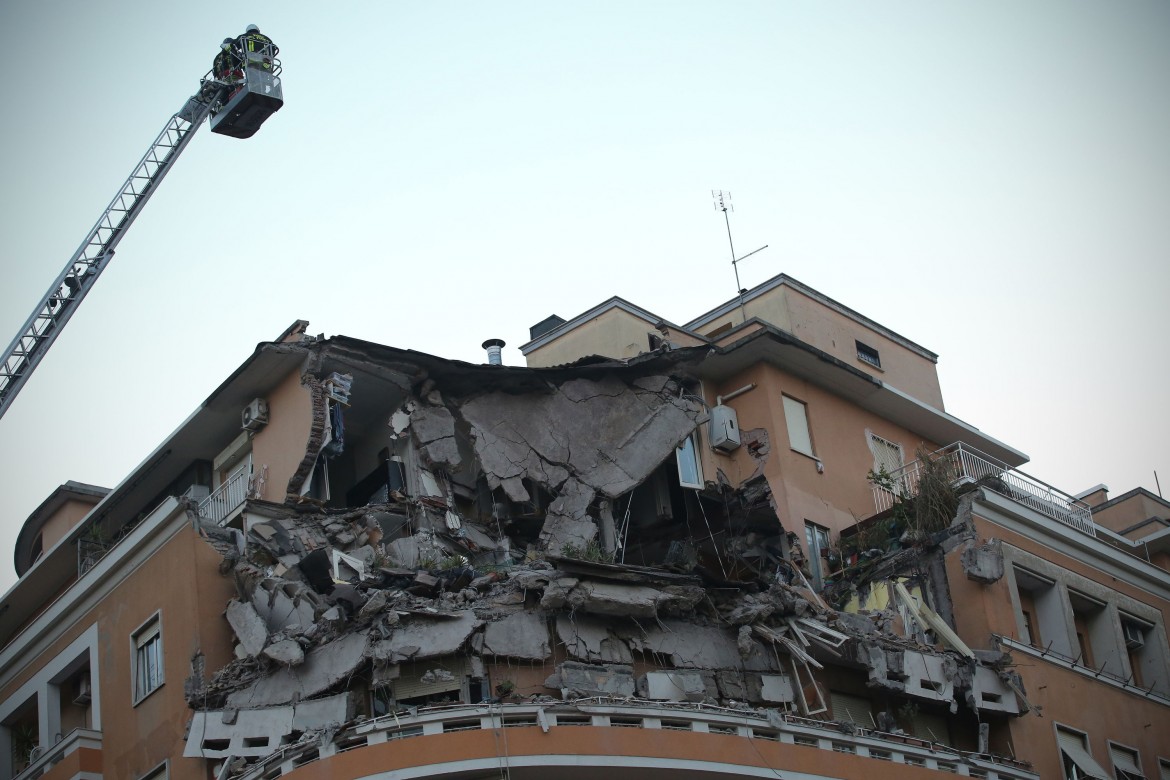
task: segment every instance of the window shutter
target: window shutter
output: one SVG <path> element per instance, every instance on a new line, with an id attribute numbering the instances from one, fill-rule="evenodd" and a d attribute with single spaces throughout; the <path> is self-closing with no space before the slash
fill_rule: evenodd
<path id="1" fill-rule="evenodd" d="M 1062 752 L 1086 778 L 1095 778 L 1099 780 L 1109 780 L 1108 776 L 1089 754 L 1084 736 L 1079 733 L 1066 730 L 1058 727 L 1057 732 L 1058 743 Z"/>

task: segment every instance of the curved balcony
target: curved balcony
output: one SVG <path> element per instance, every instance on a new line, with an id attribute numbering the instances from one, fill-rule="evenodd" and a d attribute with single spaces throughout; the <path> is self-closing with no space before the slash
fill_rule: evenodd
<path id="1" fill-rule="evenodd" d="M 610 780 L 695 778 L 776 777 L 785 771 L 807 778 L 894 777 L 904 780 L 937 777 L 940 773 L 993 780 L 1039 780 L 1025 764 L 990 755 L 965 753 L 937 743 L 786 715 L 776 711 L 735 710 L 713 706 L 594 698 L 563 703 L 457 705 L 382 716 L 340 732 L 327 742 L 315 739 L 289 746 L 248 768 L 240 780 L 332 778 L 508 778 L 518 780 L 542 778 L 593 778 L 603 771 Z"/>

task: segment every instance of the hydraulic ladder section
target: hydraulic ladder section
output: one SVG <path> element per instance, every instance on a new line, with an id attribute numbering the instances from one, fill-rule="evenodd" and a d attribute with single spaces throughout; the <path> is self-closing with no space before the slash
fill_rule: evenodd
<path id="1" fill-rule="evenodd" d="M 206 82 L 201 90 L 186 101 L 182 108 L 174 114 L 110 203 L 4 354 L 0 370 L 0 418 L 5 413 L 22 387 L 113 256 L 116 246 L 214 106 L 221 103 L 227 93 L 227 87 L 214 82 Z"/>

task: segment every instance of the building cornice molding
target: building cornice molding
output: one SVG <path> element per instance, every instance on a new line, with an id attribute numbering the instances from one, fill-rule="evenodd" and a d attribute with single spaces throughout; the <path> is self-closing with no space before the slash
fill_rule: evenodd
<path id="1" fill-rule="evenodd" d="M 779 287 L 786 286 L 809 297 L 828 308 L 881 335 L 934 363 L 938 362 L 938 355 L 933 352 L 858 312 L 785 274 L 780 274 L 743 293 L 742 302 L 746 303 Z M 741 297 L 737 296 L 715 308 L 684 324 L 682 329 L 695 331 L 719 317 L 730 313 L 741 305 Z"/>
<path id="2" fill-rule="evenodd" d="M 1170 577 L 1167 572 L 1108 543 L 1070 527 L 986 488 L 980 488 L 975 511 L 978 516 L 1032 540 L 1057 553 L 1090 564 L 1105 574 L 1145 591 L 1155 598 L 1170 602 Z"/>
<path id="3" fill-rule="evenodd" d="M 628 313 L 645 321 L 651 328 L 662 323 L 675 330 L 686 331 L 688 334 L 707 341 L 702 337 L 690 332 L 688 328 L 676 325 L 618 296 L 614 296 L 522 345 L 518 348 L 525 356 L 576 329 L 582 325 L 609 311 L 616 309 Z"/>
<path id="4" fill-rule="evenodd" d="M 124 539 L 17 634 L 0 651 L 0 689 L 10 683 L 13 677 L 27 667 L 29 660 L 45 653 L 51 644 L 81 622 L 83 617 L 120 586 L 144 563 L 188 524 L 186 505 L 175 498 L 168 498 Z"/>

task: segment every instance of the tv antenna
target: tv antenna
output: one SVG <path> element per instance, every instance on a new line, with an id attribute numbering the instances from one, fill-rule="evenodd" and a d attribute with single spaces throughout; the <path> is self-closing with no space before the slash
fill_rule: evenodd
<path id="1" fill-rule="evenodd" d="M 729 244 L 739 300 L 742 322 L 746 322 L 746 313 L 744 297 L 746 289 L 741 286 L 737 263 L 769 247 L 765 245 L 742 256 L 737 258 L 735 254 L 733 239 L 729 221 L 728 212 L 735 210 L 731 201 L 731 193 L 720 190 L 712 190 L 711 192 L 715 209 L 723 212 L 729 240 Z"/>

